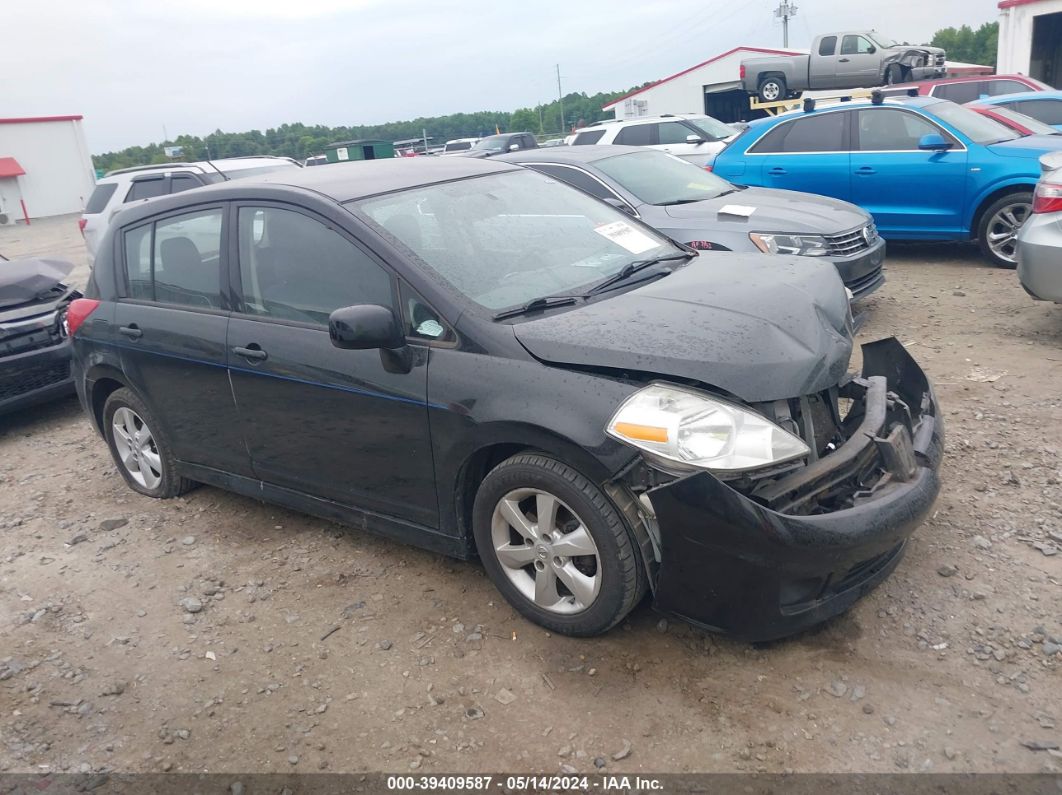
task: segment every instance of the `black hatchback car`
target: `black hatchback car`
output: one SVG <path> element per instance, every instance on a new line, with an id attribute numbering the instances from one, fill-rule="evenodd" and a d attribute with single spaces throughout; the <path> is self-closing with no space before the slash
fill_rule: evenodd
<path id="1" fill-rule="evenodd" d="M 70 308 L 78 394 L 131 488 L 150 497 L 173 497 L 199 481 L 465 558 L 478 556 L 501 593 L 526 617 L 552 630 L 577 635 L 600 633 L 617 624 L 650 590 L 659 609 L 751 640 L 780 637 L 839 613 L 889 574 L 937 494 L 943 430 L 933 392 L 920 368 L 894 339 L 864 345 L 862 375 L 846 375 L 852 347 L 847 296 L 833 265 L 803 259 L 734 254 L 701 257 L 603 202 L 530 169 L 488 161 L 450 157 L 347 164 L 197 189 L 122 212 L 100 247 L 88 292 Z"/>

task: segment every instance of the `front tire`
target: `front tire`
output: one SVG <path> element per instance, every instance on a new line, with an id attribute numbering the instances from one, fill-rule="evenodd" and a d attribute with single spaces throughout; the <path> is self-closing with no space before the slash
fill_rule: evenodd
<path id="1" fill-rule="evenodd" d="M 778 76 L 770 76 L 763 79 L 759 84 L 758 95 L 761 102 L 772 102 L 785 100 L 787 97 L 787 86 L 784 77 Z"/>
<path id="2" fill-rule="evenodd" d="M 478 489 L 473 510 L 473 530 L 479 555 L 491 580 L 509 603 L 525 617 L 551 631 L 574 636 L 591 636 L 603 633 L 622 620 L 643 598 L 647 584 L 630 529 L 615 506 L 592 482 L 566 464 L 542 454 L 518 454 L 491 470 Z"/>
<path id="3" fill-rule="evenodd" d="M 885 85 L 896 85 L 905 82 L 903 68 L 897 64 L 892 64 L 886 69 L 885 78 Z"/>
<path id="4" fill-rule="evenodd" d="M 118 469 L 131 489 L 147 496 L 163 499 L 179 496 L 191 488 L 193 483 L 177 475 L 171 448 L 161 433 L 160 425 L 152 413 L 137 394 L 128 388 L 120 388 L 107 397 L 103 412 L 103 426 L 106 440 Z"/>
<path id="5" fill-rule="evenodd" d="M 1033 199 L 1032 191 L 1020 191 L 1005 195 L 990 205 L 983 213 L 977 230 L 979 246 L 984 256 L 997 267 L 1012 269 L 1017 267 L 1017 235 L 1021 227 L 1031 214 Z"/>

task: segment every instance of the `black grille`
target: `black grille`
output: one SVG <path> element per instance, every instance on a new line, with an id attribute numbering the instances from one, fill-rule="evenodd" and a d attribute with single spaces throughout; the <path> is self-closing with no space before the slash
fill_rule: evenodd
<path id="1" fill-rule="evenodd" d="M 829 255 L 837 257 L 848 257 L 868 249 L 876 242 L 878 235 L 875 224 L 871 223 L 869 225 L 845 233 L 824 236 L 828 246 Z"/>
<path id="2" fill-rule="evenodd" d="M 11 399 L 51 385 L 63 382 L 70 378 L 70 364 L 68 360 L 48 365 L 30 368 L 14 377 L 0 381 L 0 401 Z"/>
<path id="3" fill-rule="evenodd" d="M 857 296 L 877 282 L 881 277 L 881 268 L 879 267 L 866 274 L 846 283 L 846 287 L 851 290 L 854 295 Z"/>

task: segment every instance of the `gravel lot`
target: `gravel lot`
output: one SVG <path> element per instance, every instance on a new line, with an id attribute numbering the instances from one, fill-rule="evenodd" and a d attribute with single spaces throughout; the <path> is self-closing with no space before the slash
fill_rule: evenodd
<path id="1" fill-rule="evenodd" d="M 868 301 L 864 341 L 895 334 L 933 377 L 946 415 L 948 442 L 943 495 L 892 578 L 842 618 L 798 637 L 758 648 L 705 634 L 641 608 L 608 636 L 591 641 L 551 636 L 518 617 L 498 596 L 478 565 L 453 561 L 203 486 L 173 502 L 155 502 L 128 490 L 73 399 L 0 419 L 0 771 L 233 771 L 551 772 L 784 771 L 1062 771 L 1059 744 L 1062 740 L 1062 408 L 1062 307 L 1032 302 L 1011 272 L 985 267 L 972 246 L 894 246 L 890 253 L 887 285 Z M 0 252 L 9 257 L 49 252 L 78 261 L 77 284 L 88 274 L 74 217 L 0 229 Z"/>

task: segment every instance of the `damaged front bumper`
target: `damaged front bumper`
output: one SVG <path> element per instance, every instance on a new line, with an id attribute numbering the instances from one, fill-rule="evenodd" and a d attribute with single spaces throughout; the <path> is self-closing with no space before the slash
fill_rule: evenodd
<path id="1" fill-rule="evenodd" d="M 899 562 L 908 539 L 930 511 L 940 487 L 938 474 L 943 448 L 943 426 L 933 392 L 922 370 L 894 338 L 865 345 L 863 375 L 841 388 L 856 413 L 846 442 L 804 467 L 743 493 L 705 471 L 683 477 L 647 491 L 654 516 L 649 519 L 658 560 L 655 572 L 655 607 L 704 627 L 757 642 L 790 635 L 839 614 L 887 577 Z"/>

